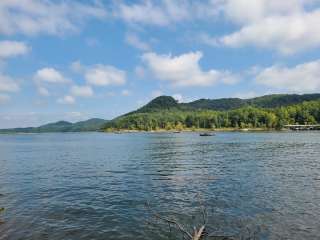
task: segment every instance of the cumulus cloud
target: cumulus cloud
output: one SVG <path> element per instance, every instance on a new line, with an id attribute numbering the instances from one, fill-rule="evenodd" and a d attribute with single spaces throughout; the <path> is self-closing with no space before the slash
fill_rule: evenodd
<path id="1" fill-rule="evenodd" d="M 156 25 L 161 26 L 168 25 L 172 21 L 176 21 L 182 17 L 184 18 L 183 14 L 177 14 L 177 18 L 173 14 L 167 11 L 166 6 L 162 5 L 157 5 L 151 1 L 145 1 L 129 5 L 124 3 L 120 3 L 115 6 L 114 12 L 114 16 L 119 18 L 129 23 L 139 23 Z"/>
<path id="2" fill-rule="evenodd" d="M 75 85 L 71 87 L 71 92 L 72 96 L 83 97 L 89 97 L 93 96 L 94 93 L 91 87 L 89 86 L 79 86 Z"/>
<path id="3" fill-rule="evenodd" d="M 30 0 L 0 0 L 0 33 L 5 35 L 20 34 L 33 35 L 43 33 L 53 35 L 59 35 L 67 33 L 74 32 L 79 30 L 79 26 L 83 24 L 85 20 L 95 18 L 100 19 L 106 17 L 106 12 L 104 8 L 97 3 L 92 2 L 87 4 L 76 1 L 54 1 L 50 0 L 46 1 Z"/>
<path id="4" fill-rule="evenodd" d="M 104 65 L 101 64 L 90 67 L 87 68 L 85 74 L 85 78 L 88 84 L 99 86 L 117 85 L 121 85 L 125 84 L 126 80 L 126 75 L 125 71 L 121 70 L 109 65 Z"/>
<path id="5" fill-rule="evenodd" d="M 151 52 L 142 55 L 142 59 L 154 75 L 154 76 L 160 80 L 171 82 L 170 83 L 175 86 L 209 86 L 218 83 L 218 82 L 223 83 L 231 84 L 237 81 L 237 77 L 228 71 L 221 71 L 213 69 L 206 71 L 202 70 L 199 64 L 199 62 L 203 55 L 201 52 L 192 52 L 180 55 L 181 56 L 163 55 L 159 55 L 155 53 Z"/>
<path id="6" fill-rule="evenodd" d="M 47 67 L 48 68 L 43 68 L 38 70 L 34 76 L 34 79 L 39 82 L 54 83 L 66 83 L 70 81 L 62 75 L 59 71 L 53 68 Z"/>
<path id="7" fill-rule="evenodd" d="M 17 92 L 19 90 L 19 86 L 14 79 L 6 75 L 4 75 L 0 73 L 0 92 Z"/>
<path id="8" fill-rule="evenodd" d="M 128 44 L 136 48 L 141 50 L 146 51 L 150 50 L 151 48 L 149 44 L 141 40 L 136 34 L 132 33 L 127 33 L 125 39 Z"/>
<path id="9" fill-rule="evenodd" d="M 267 17 L 272 16 L 289 15 L 305 11 L 304 10 L 304 7 L 318 0 L 292 0 L 288 1 L 268 0 L 223 0 L 225 1 L 220 1 L 221 7 L 226 18 L 232 21 L 237 24 L 241 25 L 258 21 Z"/>
<path id="10" fill-rule="evenodd" d="M 74 104 L 75 102 L 75 100 L 73 96 L 67 95 L 63 97 L 58 99 L 57 102 L 61 104 Z"/>
<path id="11" fill-rule="evenodd" d="M 13 57 L 20 55 L 23 55 L 29 52 L 30 49 L 26 43 L 17 41 L 0 41 L 0 58 L 4 58 Z"/>
<path id="12" fill-rule="evenodd" d="M 320 30 L 318 26 L 320 15 L 320 10 L 319 10 L 308 13 L 298 13 L 294 15 L 286 16 L 278 16 L 268 17 L 245 26 L 238 31 L 229 35 L 222 37 L 219 41 L 224 45 L 232 47 L 239 47 L 251 45 L 264 48 L 274 49 L 281 53 L 286 55 L 295 53 L 300 51 L 314 48 L 320 46 Z"/>
<path id="13" fill-rule="evenodd" d="M 221 37 L 211 37 L 207 35 L 201 35 L 200 40 L 205 43 L 216 46 L 221 45 L 237 48 L 247 46 L 253 46 L 275 50 L 280 53 L 285 55 L 292 54 L 305 50 L 320 47 L 320 31 L 318 27 L 318 21 L 320 17 L 320 11 L 317 7 L 317 0 L 293 0 L 289 1 L 267 0 L 224 0 L 221 4 L 225 18 L 241 28 L 234 32 Z"/>
<path id="14" fill-rule="evenodd" d="M 199 1 L 177 0 L 173 1 L 167 0 L 154 1 L 148 0 L 140 1 L 133 4 L 128 4 L 121 1 L 116 1 L 113 9 L 113 13 L 114 17 L 121 19 L 126 22 L 130 24 L 139 24 L 161 26 L 168 26 L 171 24 L 178 23 L 186 21 L 190 21 L 194 19 L 203 19 L 214 16 L 217 16 L 220 11 L 221 6 L 215 1 L 210 0 L 208 1 Z"/>
<path id="15" fill-rule="evenodd" d="M 313 92 L 320 91 L 320 59 L 315 61 L 309 62 L 294 66 L 295 67 L 289 67 L 276 65 L 262 70 L 257 74 L 255 78 L 257 83 L 276 89 L 289 91 L 301 93 L 302 92 Z"/>

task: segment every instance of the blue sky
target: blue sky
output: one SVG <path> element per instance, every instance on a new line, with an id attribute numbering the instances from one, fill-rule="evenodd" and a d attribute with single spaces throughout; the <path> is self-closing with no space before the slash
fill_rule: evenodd
<path id="1" fill-rule="evenodd" d="M 273 93 L 311 93 L 320 91 L 320 27 L 320 0 L 207 0 L 199 1 L 185 0 L 89 1 L 55 0 L 0 0 L 0 128 L 34 126 L 62 119 L 72 121 L 76 121 L 94 117 L 110 119 L 126 112 L 133 110 L 159 95 L 171 95 L 180 101 L 186 102 L 201 98 L 239 97 L 248 98 Z"/>

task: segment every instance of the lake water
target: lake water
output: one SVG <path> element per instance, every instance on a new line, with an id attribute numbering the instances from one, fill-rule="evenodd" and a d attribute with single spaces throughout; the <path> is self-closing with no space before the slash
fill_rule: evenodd
<path id="1" fill-rule="evenodd" d="M 152 209 L 168 217 L 174 217 L 187 226 L 197 224 L 199 220 L 199 202 L 206 206 L 208 214 L 208 232 L 217 235 L 225 235 L 237 237 L 256 234 L 258 239 L 320 239 L 320 132 L 291 132 L 289 133 L 218 133 L 212 137 L 201 137 L 196 133 L 183 133 L 179 134 L 161 133 L 110 134 L 98 133 L 46 134 L 18 135 L 0 135 L 0 207 L 7 209 L 0 216 L 4 223 L 0 227 L 0 239 L 29 239 L 71 240 L 94 239 L 181 239 L 181 235 L 170 232 L 168 227 L 157 222 L 146 208 L 144 203 L 149 202 Z"/>

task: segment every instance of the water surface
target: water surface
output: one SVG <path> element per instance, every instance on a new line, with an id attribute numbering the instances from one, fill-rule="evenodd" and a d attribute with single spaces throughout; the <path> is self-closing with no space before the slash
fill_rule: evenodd
<path id="1" fill-rule="evenodd" d="M 110 134 L 98 133 L 7 135 L 0 135 L 0 207 L 5 207 L 6 211 L 0 217 L 6 222 L 0 226 L 0 239 L 48 239 L 52 240 L 113 239 L 179 239 L 168 233 L 168 229 L 150 224 L 153 220 L 144 205 L 149 201 L 153 209 L 167 216 L 174 216 L 185 224 L 195 224 L 199 211 L 197 199 L 201 198 L 207 207 L 209 215 L 208 224 L 211 233 L 236 236 L 245 235 L 247 231 L 258 233 L 259 239 L 320 239 L 320 132 L 291 132 L 289 133 L 218 133 L 213 137 L 201 137 L 195 133 L 183 133 L 179 134 L 161 133 Z"/>

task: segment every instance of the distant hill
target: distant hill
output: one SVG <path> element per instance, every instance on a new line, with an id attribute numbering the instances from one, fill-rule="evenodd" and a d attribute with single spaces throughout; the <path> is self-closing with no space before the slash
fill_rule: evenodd
<path id="1" fill-rule="evenodd" d="M 107 122 L 107 120 L 95 118 L 94 118 L 87 120 L 74 123 L 72 123 L 65 121 L 60 121 L 53 123 L 46 124 L 39 127 L 16 128 L 10 129 L 0 129 L 0 133 L 34 133 L 55 132 L 72 132 L 93 131 L 97 131 L 101 129 Z"/>

